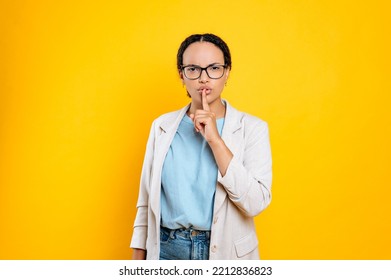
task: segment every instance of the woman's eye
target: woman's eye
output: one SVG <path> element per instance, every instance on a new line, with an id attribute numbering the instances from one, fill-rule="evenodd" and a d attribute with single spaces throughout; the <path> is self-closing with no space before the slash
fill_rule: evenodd
<path id="1" fill-rule="evenodd" d="M 197 68 L 195 67 L 189 67 L 187 68 L 189 72 L 193 72 L 197 71 Z"/>
<path id="2" fill-rule="evenodd" d="M 221 68 L 221 66 L 212 66 L 209 68 L 213 71 L 219 71 Z"/>

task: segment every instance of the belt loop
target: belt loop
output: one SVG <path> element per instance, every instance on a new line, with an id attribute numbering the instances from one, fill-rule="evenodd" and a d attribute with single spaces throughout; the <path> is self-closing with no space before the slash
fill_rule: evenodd
<path id="1" fill-rule="evenodd" d="M 175 239 L 175 234 L 176 230 L 170 230 L 170 231 L 169 235 L 171 239 Z"/>

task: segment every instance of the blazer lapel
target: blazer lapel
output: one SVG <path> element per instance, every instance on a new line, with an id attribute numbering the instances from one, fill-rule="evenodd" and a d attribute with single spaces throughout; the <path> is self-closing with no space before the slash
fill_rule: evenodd
<path id="1" fill-rule="evenodd" d="M 222 134 L 222 138 L 227 146 L 235 156 L 236 150 L 241 147 L 237 147 L 237 141 L 235 141 L 235 135 L 242 127 L 242 123 L 241 125 L 240 118 L 241 114 L 236 110 L 232 107 L 230 105 L 226 100 L 222 100 L 226 105 L 226 111 L 224 124 Z M 227 193 L 222 185 L 218 183 L 216 187 L 215 199 L 214 206 L 214 213 L 217 213 L 223 204 L 224 200 L 226 199 Z M 218 172 L 218 182 L 222 178 L 221 174 L 222 173 Z"/>
<path id="2" fill-rule="evenodd" d="M 158 129 L 155 133 L 155 157 L 153 163 L 152 173 L 153 179 L 151 193 L 151 209 L 157 218 L 157 222 L 161 223 L 160 222 L 160 206 L 161 184 L 161 177 L 162 169 L 164 162 L 166 156 L 176 132 L 179 125 L 184 115 L 188 109 L 189 105 L 178 111 L 166 116 L 161 122 Z"/>

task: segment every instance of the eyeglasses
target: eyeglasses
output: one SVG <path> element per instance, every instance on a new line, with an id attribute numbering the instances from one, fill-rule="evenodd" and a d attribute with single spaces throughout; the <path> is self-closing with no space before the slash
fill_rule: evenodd
<path id="1" fill-rule="evenodd" d="M 218 64 L 213 64 L 203 68 L 196 65 L 192 65 L 182 66 L 182 70 L 186 78 L 190 80 L 195 80 L 200 78 L 203 70 L 204 72 L 204 69 L 206 73 L 209 78 L 214 79 L 219 79 L 224 75 L 226 67 L 226 65 Z"/>

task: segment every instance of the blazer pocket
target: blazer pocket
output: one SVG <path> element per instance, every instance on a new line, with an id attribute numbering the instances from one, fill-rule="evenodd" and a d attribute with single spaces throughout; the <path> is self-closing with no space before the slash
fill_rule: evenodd
<path id="1" fill-rule="evenodd" d="M 253 232 L 251 232 L 251 233 L 244 237 L 234 242 L 235 247 L 236 251 L 237 257 L 240 258 L 251 252 L 257 248 L 258 246 L 258 240 L 255 233 Z"/>

